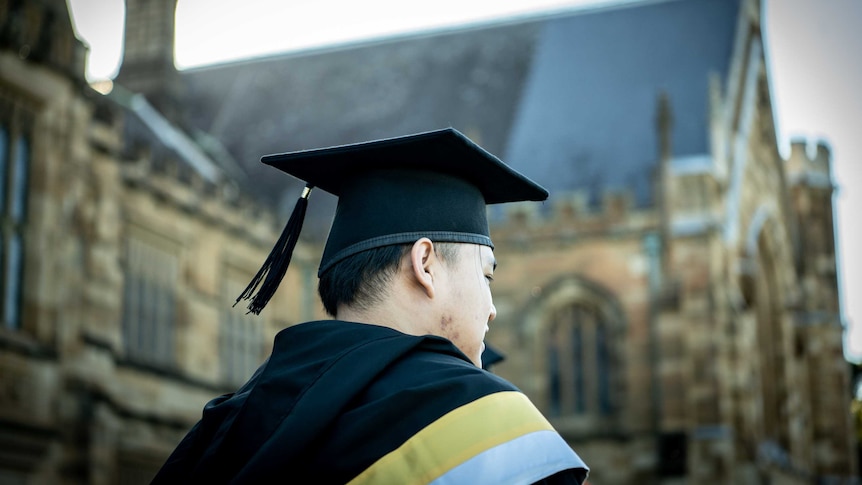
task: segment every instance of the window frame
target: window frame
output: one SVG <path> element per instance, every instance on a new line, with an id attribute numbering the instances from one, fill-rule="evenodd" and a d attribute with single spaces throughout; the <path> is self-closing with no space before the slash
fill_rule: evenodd
<path id="1" fill-rule="evenodd" d="M 7 331 L 21 331 L 24 327 L 24 292 L 26 275 L 28 212 L 30 205 L 31 177 L 34 154 L 34 130 L 35 116 L 32 110 L 18 102 L 2 97 L 0 101 L 0 168 L 0 308 L 1 328 Z"/>
<path id="2" fill-rule="evenodd" d="M 225 305 L 219 317 L 219 379 L 231 386 L 237 386 L 243 384 L 263 362 L 266 356 L 266 344 L 264 322 L 264 318 L 249 313 L 244 305 Z M 223 264 L 222 290 L 224 301 L 233 301 L 244 289 L 253 276 L 228 264 Z"/>
<path id="3" fill-rule="evenodd" d="M 176 350 L 179 301 L 178 295 L 181 260 L 180 256 L 181 244 L 155 232 L 132 225 L 123 242 L 123 268 L 124 279 L 121 318 L 121 332 L 125 361 L 155 369 L 173 371 L 178 365 Z"/>

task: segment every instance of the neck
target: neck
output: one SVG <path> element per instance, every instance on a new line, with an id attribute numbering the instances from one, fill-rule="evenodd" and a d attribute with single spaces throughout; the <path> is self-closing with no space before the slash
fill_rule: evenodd
<path id="1" fill-rule="evenodd" d="M 423 331 L 416 324 L 414 317 L 383 311 L 376 307 L 372 309 L 361 309 L 353 307 L 344 306 L 339 308 L 335 318 L 344 321 L 381 326 L 391 328 L 405 334 L 421 336 L 428 333 Z"/>
<path id="2" fill-rule="evenodd" d="M 414 298 L 409 293 L 395 290 L 389 292 L 384 299 L 367 308 L 348 305 L 340 305 L 337 310 L 335 318 L 340 320 L 388 327 L 406 334 L 419 336 L 431 334 L 432 326 L 427 323 L 434 319 L 427 317 L 432 316 L 431 309 L 426 307 L 420 299 Z"/>

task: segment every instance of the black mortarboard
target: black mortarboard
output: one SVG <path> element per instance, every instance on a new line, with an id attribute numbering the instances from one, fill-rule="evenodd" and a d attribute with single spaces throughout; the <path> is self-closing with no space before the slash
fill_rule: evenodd
<path id="1" fill-rule="evenodd" d="M 422 237 L 427 237 L 436 242 L 461 242 L 492 246 L 486 216 L 486 204 L 522 201 L 544 201 L 549 195 L 545 189 L 509 167 L 456 130 L 449 128 L 417 134 L 342 146 L 264 156 L 261 161 L 308 183 L 282 235 L 261 269 L 237 301 L 250 298 L 249 311 L 259 313 L 276 289 L 285 272 L 301 228 L 310 188 L 318 187 L 338 197 L 338 204 L 319 268 L 319 276 L 344 258 L 365 250 L 394 244 L 411 243 Z M 261 291 L 250 296 L 259 285 Z"/>

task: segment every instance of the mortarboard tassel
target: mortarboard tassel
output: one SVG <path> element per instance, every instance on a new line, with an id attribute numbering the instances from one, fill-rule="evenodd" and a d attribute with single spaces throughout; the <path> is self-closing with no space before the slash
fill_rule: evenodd
<path id="1" fill-rule="evenodd" d="M 249 300 L 248 311 L 257 315 L 266 305 L 275 292 L 284 276 L 289 265 L 304 221 L 308 202 L 308 198 L 313 186 L 309 184 L 304 189 L 280 237 L 260 269 L 246 288 L 237 298 L 235 305 L 244 299 Z M 259 285 L 260 288 L 256 295 L 252 296 Z"/>

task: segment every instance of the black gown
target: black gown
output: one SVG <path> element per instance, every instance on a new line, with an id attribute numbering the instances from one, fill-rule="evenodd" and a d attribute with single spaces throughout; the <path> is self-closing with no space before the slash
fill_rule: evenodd
<path id="1" fill-rule="evenodd" d="M 448 340 L 434 336 L 412 337 L 386 327 L 330 320 L 300 324 L 283 330 L 276 336 L 272 355 L 237 392 L 213 399 L 205 406 L 201 420 L 193 427 L 162 467 L 152 483 L 409 483 L 583 483 L 589 470 L 522 393 L 506 381 L 475 366 Z"/>

